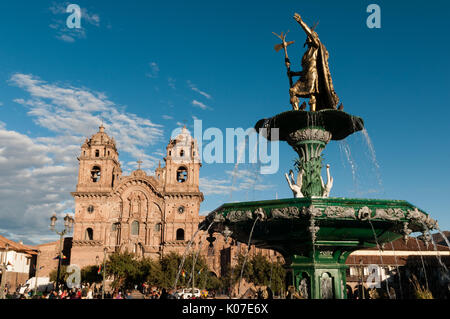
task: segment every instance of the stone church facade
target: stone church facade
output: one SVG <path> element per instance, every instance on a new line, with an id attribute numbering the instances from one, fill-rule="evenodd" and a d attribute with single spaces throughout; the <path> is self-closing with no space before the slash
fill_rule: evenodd
<path id="1" fill-rule="evenodd" d="M 140 167 L 128 176 L 123 175 L 119 160 L 115 140 L 105 132 L 105 128 L 101 126 L 98 132 L 84 142 L 79 158 L 79 170 L 76 191 L 72 193 L 75 203 L 75 220 L 71 253 L 71 263 L 81 267 L 96 264 L 97 255 L 102 261 L 105 248 L 107 253 L 127 250 L 141 256 L 156 258 L 172 251 L 182 254 L 202 218 L 199 214 L 200 205 L 204 198 L 199 189 L 199 172 L 201 165 L 199 160 L 197 143 L 184 127 L 178 136 L 170 141 L 166 149 L 165 166 L 156 168 L 154 176 L 147 175 Z"/>

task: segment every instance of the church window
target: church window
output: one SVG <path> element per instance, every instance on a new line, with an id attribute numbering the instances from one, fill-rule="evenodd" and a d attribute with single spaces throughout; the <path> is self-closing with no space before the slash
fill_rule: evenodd
<path id="1" fill-rule="evenodd" d="M 94 207 L 95 206 L 91 205 L 87 208 L 87 210 L 89 213 L 93 213 L 94 211 Z"/>
<path id="2" fill-rule="evenodd" d="M 99 181 L 98 180 L 100 179 L 101 175 L 101 170 L 99 166 L 94 166 L 91 171 L 91 178 L 94 183 Z"/>
<path id="3" fill-rule="evenodd" d="M 99 157 L 100 153 L 99 150 L 96 150 L 95 153 L 95 157 Z"/>
<path id="4" fill-rule="evenodd" d="M 183 183 L 187 181 L 188 175 L 188 173 L 186 167 L 181 166 L 183 167 L 178 168 L 177 173 L 177 180 L 179 183 Z"/>
<path id="5" fill-rule="evenodd" d="M 185 209 L 185 207 L 184 206 L 180 206 L 179 208 L 178 206 L 178 213 L 180 214 L 184 213 Z"/>
<path id="6" fill-rule="evenodd" d="M 133 221 L 131 225 L 131 235 L 139 235 L 139 222 L 137 221 Z"/>
<path id="7" fill-rule="evenodd" d="M 176 240 L 184 240 L 184 231 L 181 227 L 180 229 L 177 229 L 176 234 Z"/>
<path id="8" fill-rule="evenodd" d="M 157 232 L 161 231 L 161 223 L 157 223 L 155 226 L 155 231 Z"/>
<path id="9" fill-rule="evenodd" d="M 87 228 L 85 234 L 85 240 L 93 240 L 93 232 L 92 228 Z"/>
<path id="10" fill-rule="evenodd" d="M 183 157 L 184 155 L 184 150 L 181 150 L 180 153 L 180 157 Z"/>
<path id="11" fill-rule="evenodd" d="M 118 230 L 118 223 L 113 223 L 111 229 L 112 232 L 114 232 Z"/>

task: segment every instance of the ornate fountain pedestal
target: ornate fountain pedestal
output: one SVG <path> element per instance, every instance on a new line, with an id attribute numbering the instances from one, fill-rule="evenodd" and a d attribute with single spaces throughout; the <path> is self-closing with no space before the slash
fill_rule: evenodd
<path id="1" fill-rule="evenodd" d="M 297 153 L 296 168 L 300 175 L 297 179 L 297 185 L 300 190 L 295 197 L 328 197 L 332 185 L 324 185 L 321 175 L 322 163 L 322 152 L 331 140 L 340 140 L 355 132 L 363 129 L 364 124 L 362 119 L 339 110 L 327 109 L 318 112 L 298 111 L 289 111 L 281 113 L 271 118 L 258 121 L 255 126 L 255 129 L 269 140 L 273 141 L 277 140 L 286 141 Z M 278 135 L 272 135 L 271 129 L 278 129 Z"/>
<path id="2" fill-rule="evenodd" d="M 325 250 L 315 250 L 314 257 L 306 256 L 293 255 L 290 264 L 284 266 L 292 271 L 293 286 L 297 288 L 300 294 L 303 298 L 320 299 L 346 299 L 346 269 L 348 268 L 345 264 L 345 260 L 350 252 L 331 251 Z"/>

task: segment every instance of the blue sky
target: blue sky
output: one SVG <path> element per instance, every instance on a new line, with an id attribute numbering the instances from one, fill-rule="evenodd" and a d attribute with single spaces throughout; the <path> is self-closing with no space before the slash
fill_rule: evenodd
<path id="1" fill-rule="evenodd" d="M 447 162 L 450 157 L 448 134 L 450 69 L 448 32 L 450 25 L 450 4 L 443 1 L 290 1 L 72 1 L 82 8 L 82 29 L 74 32 L 66 27 L 66 1 L 18 1 L 0 2 L 0 202 L 0 234 L 30 243 L 37 243 L 56 238 L 48 230 L 48 219 L 54 211 L 60 214 L 74 208 L 70 191 L 75 190 L 77 169 L 76 158 L 83 140 L 97 131 L 102 118 L 108 132 L 118 140 L 122 167 L 127 172 L 135 168 L 135 161 L 140 157 L 144 162 L 143 166 L 150 174 L 162 158 L 172 130 L 185 123 L 191 130 L 195 118 L 203 120 L 203 128 L 250 128 L 259 120 L 290 109 L 288 87 L 282 53 L 272 50 L 278 39 L 271 33 L 291 30 L 287 38 L 297 42 L 288 48 L 294 70 L 299 69 L 305 35 L 291 16 L 297 11 L 309 25 L 319 20 L 317 32 L 330 53 L 329 61 L 335 89 L 347 112 L 364 118 L 374 153 L 362 133 L 355 134 L 342 143 L 330 142 L 324 153 L 325 163 L 329 163 L 334 180 L 333 196 L 403 199 L 416 205 L 438 220 L 442 229 L 450 229 L 448 176 L 450 172 Z M 239 178 L 232 180 L 233 164 L 204 164 L 201 171 L 202 184 L 205 200 L 201 208 L 202 215 L 226 202 L 292 197 L 283 175 L 291 168 L 296 154 L 288 145 L 280 144 L 280 170 L 274 175 L 259 175 L 256 163 L 238 165 Z M 371 2 L 381 6 L 381 29 L 368 29 L 366 8 Z M 345 150 L 351 153 L 350 162 Z"/>

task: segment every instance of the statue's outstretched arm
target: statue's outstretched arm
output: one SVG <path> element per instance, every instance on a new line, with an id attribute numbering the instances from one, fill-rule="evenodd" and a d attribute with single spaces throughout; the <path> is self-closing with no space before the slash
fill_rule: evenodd
<path id="1" fill-rule="evenodd" d="M 306 23 L 302 20 L 300 15 L 297 13 L 294 14 L 294 19 L 298 22 L 309 38 L 317 44 L 318 40 L 313 34 L 311 30 Z"/>

